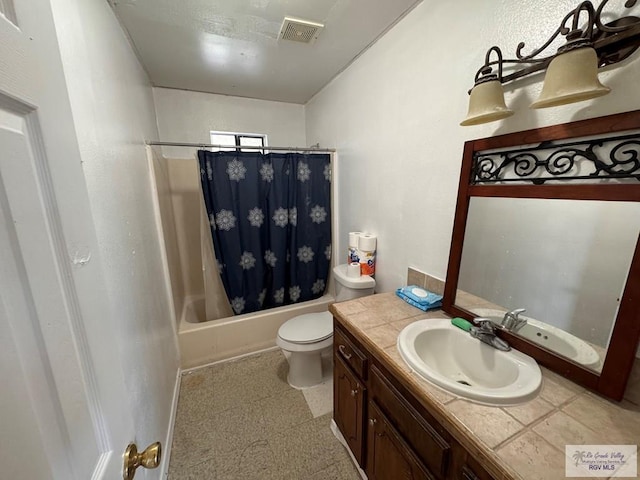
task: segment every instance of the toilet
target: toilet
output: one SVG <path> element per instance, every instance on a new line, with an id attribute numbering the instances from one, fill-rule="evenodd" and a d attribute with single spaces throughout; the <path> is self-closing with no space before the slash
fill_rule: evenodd
<path id="1" fill-rule="evenodd" d="M 322 312 L 299 315 L 288 320 L 279 329 L 276 344 L 285 351 L 289 353 L 289 366 L 288 381 L 291 386 L 298 389 L 310 387 L 321 383 L 323 378 L 322 365 L 322 353 L 333 345 L 333 323 L 332 314 L 328 312 Z M 375 280 L 369 276 L 347 277 L 347 264 L 337 266 L 333 269 L 336 303 L 373 294 L 375 285 Z"/>

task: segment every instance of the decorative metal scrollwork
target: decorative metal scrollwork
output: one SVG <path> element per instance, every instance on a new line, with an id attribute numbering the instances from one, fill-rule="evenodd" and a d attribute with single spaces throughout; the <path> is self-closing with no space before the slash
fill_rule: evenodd
<path id="1" fill-rule="evenodd" d="M 525 43 L 521 41 L 517 46 L 514 58 L 503 58 L 501 49 L 496 46 L 491 47 L 487 53 L 484 65 L 478 69 L 475 77 L 476 83 L 483 73 L 491 73 L 493 65 L 499 68 L 498 78 L 503 84 L 545 69 L 557 53 L 553 50 L 559 38 L 564 37 L 568 42 L 557 50 L 566 51 L 592 44 L 598 56 L 598 67 L 618 63 L 632 55 L 640 46 L 640 18 L 630 15 L 619 17 L 607 22 L 614 13 L 604 11 L 610 0 L 602 0 L 597 8 L 589 1 L 583 1 L 563 18 L 559 26 L 541 46 L 526 54 L 524 53 Z M 510 64 L 515 70 L 508 74 L 502 75 L 502 64 Z M 630 9 L 636 6 L 639 0 L 625 0 L 624 5 L 625 9 Z M 491 50 L 498 53 L 496 60 L 489 60 Z"/>
<path id="2" fill-rule="evenodd" d="M 471 180 L 471 184 L 516 182 L 529 181 L 535 184 L 542 184 L 549 180 L 563 181 L 615 179 L 624 178 L 634 178 L 640 182 L 640 132 L 628 135 L 603 138 L 595 138 L 566 143 L 556 142 L 543 142 L 536 146 L 492 153 L 478 152 L 474 154 L 473 174 Z"/>

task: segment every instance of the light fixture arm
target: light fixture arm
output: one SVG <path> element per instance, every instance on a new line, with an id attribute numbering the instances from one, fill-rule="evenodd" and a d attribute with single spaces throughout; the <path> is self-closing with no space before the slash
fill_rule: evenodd
<path id="1" fill-rule="evenodd" d="M 614 33 L 622 32 L 628 29 L 629 27 L 628 25 L 618 26 L 613 26 L 610 24 L 603 24 L 601 18 L 603 9 L 610 0 L 603 0 L 596 11 L 595 16 L 595 24 L 598 30 L 603 32 Z M 626 8 L 632 8 L 637 4 L 637 0 L 628 0 L 624 3 Z M 639 20 L 636 24 L 640 23 Z"/>
<path id="2" fill-rule="evenodd" d="M 564 17 L 559 26 L 555 31 L 542 46 L 527 55 L 523 55 L 522 52 L 525 46 L 525 42 L 520 42 L 516 49 L 516 57 L 523 63 L 528 63 L 549 47 L 556 39 L 560 35 L 566 35 L 569 31 L 566 26 L 568 20 L 575 17 L 576 10 L 573 10 Z M 552 55 L 546 58 L 550 58 L 554 55 Z"/>
<path id="3" fill-rule="evenodd" d="M 587 45 L 592 45 L 598 55 L 600 66 L 610 65 L 623 60 L 632 54 L 640 45 L 640 18 L 632 16 L 624 16 L 604 24 L 602 20 L 602 13 L 609 0 L 602 0 L 597 9 L 593 5 L 591 1 L 583 1 L 563 18 L 560 25 L 542 45 L 527 55 L 523 55 L 524 42 L 519 43 L 515 51 L 516 58 L 510 59 L 504 59 L 500 48 L 496 46 L 491 47 L 486 54 L 484 65 L 477 71 L 474 79 L 476 83 L 486 75 L 487 70 L 497 64 L 499 81 L 504 84 L 540 71 L 545 70 L 556 54 L 539 57 L 560 36 L 566 37 L 567 43 L 560 48 L 557 53 L 563 53 L 569 50 Z M 511 64 L 522 65 L 522 67 L 506 75 L 502 75 L 502 66 L 507 63 Z M 627 8 L 633 8 L 639 0 L 627 0 L 624 5 Z M 498 59 L 491 62 L 489 58 L 492 52 L 496 52 Z M 587 22 L 581 26 L 580 19 L 584 17 L 584 12 L 587 12 Z"/>
<path id="4" fill-rule="evenodd" d="M 496 46 L 492 46 L 487 52 L 485 56 L 485 63 L 476 73 L 474 81 L 476 85 L 490 79 L 498 79 L 502 83 L 503 70 L 502 66 L 503 62 L 503 56 L 500 48 Z M 498 61 L 490 61 L 491 53 L 495 52 L 498 58 Z M 492 65 L 498 65 L 498 71 L 497 75 L 493 73 Z"/>
<path id="5" fill-rule="evenodd" d="M 575 36 L 576 39 L 579 38 L 585 39 L 590 41 L 593 34 L 593 27 L 595 16 L 595 10 L 592 3 L 589 1 L 583 1 L 574 11 L 572 15 L 573 19 L 572 28 L 569 32 L 564 24 L 563 25 L 562 33 L 570 40 L 572 40 L 571 36 Z M 579 28 L 579 21 L 582 11 L 586 11 L 588 15 L 588 20 L 585 31 Z"/>

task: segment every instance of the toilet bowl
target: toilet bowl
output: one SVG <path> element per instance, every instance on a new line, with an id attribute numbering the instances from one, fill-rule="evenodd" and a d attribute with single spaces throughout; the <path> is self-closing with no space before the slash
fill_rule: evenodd
<path id="1" fill-rule="evenodd" d="M 327 312 L 298 315 L 285 322 L 279 329 L 276 340 L 276 344 L 285 351 L 289 353 L 289 365 L 288 382 L 292 387 L 300 389 L 310 387 L 321 383 L 323 379 L 322 364 L 322 353 L 333 345 L 333 319 L 331 313 Z M 336 291 L 336 301 L 342 301 L 373 294 L 375 283 L 373 278 L 366 276 L 355 278 L 347 277 L 346 265 L 339 265 L 333 269 Z"/>
<path id="2" fill-rule="evenodd" d="M 328 312 L 320 312 L 301 315 L 293 318 L 284 323 L 279 329 L 276 344 L 285 351 L 289 352 L 289 364 L 288 383 L 295 388 L 305 388 L 321 383 L 323 377 L 321 356 L 323 351 L 331 347 L 333 340 L 333 326 L 332 315 Z"/>

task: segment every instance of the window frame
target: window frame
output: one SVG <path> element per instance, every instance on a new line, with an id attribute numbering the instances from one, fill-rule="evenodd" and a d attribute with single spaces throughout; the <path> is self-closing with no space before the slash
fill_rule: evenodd
<path id="1" fill-rule="evenodd" d="M 219 145 L 219 143 L 214 142 L 213 137 L 215 135 L 220 135 L 233 136 L 235 141 L 235 147 L 231 145 L 222 148 L 214 147 L 212 151 L 233 151 L 237 152 L 250 151 L 255 151 L 261 149 L 265 149 L 268 147 L 267 138 L 267 134 L 249 133 L 240 132 L 220 131 L 210 130 L 210 140 L 212 145 Z M 241 145 L 241 138 L 260 139 L 262 143 L 261 147 L 255 146 Z"/>

